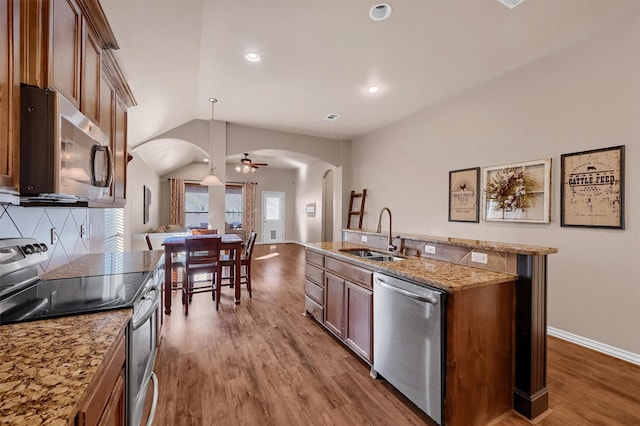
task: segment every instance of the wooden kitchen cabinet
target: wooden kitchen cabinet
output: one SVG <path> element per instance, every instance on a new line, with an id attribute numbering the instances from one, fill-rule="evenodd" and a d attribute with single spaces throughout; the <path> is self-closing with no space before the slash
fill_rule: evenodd
<path id="1" fill-rule="evenodd" d="M 306 248 L 305 253 L 306 264 L 305 262 L 305 314 L 314 317 L 320 324 L 324 323 L 324 295 L 325 291 L 324 278 L 324 255 Z"/>
<path id="2" fill-rule="evenodd" d="M 113 182 L 114 202 L 120 205 L 124 205 L 126 200 L 126 183 L 128 159 L 126 130 L 127 128 L 127 108 L 118 98 L 115 104 L 115 117 L 114 132 L 112 140 L 113 144 L 114 164 L 114 177 Z"/>
<path id="3" fill-rule="evenodd" d="M 111 201 L 90 202 L 90 207 L 115 207 L 124 206 L 126 199 L 126 170 L 128 161 L 126 131 L 127 108 L 137 104 L 111 50 L 119 47 L 98 0 L 31 0 L 26 2 L 20 2 L 21 42 L 21 60 L 14 63 L 21 63 L 20 82 L 57 91 L 70 101 L 93 122 L 97 123 L 108 137 L 112 152 L 112 168 Z M 4 155 L 4 145 L 0 154 Z"/>
<path id="4" fill-rule="evenodd" d="M 346 282 L 345 291 L 345 325 L 344 338 L 346 344 L 368 362 L 372 362 L 373 340 L 373 291 L 351 283 Z"/>
<path id="5" fill-rule="evenodd" d="M 126 354 L 125 341 L 125 333 L 123 329 L 103 363 L 91 382 L 85 398 L 81 404 L 75 422 L 76 426 L 110 425 L 117 426 L 124 426 L 126 422 L 125 363 Z"/>
<path id="6" fill-rule="evenodd" d="M 339 338 L 358 355 L 366 361 L 372 364 L 373 332 L 373 301 L 372 280 L 373 272 L 369 270 L 329 256 L 325 256 L 324 289 L 325 296 L 324 303 L 324 326 Z"/>
<path id="7" fill-rule="evenodd" d="M 344 295 L 345 283 L 344 279 L 327 272 L 325 275 L 325 298 L 324 303 L 325 315 L 324 324 L 333 334 L 342 339 L 344 338 L 344 311 L 345 299 Z"/>
<path id="8" fill-rule="evenodd" d="M 100 125 L 103 131 L 105 130 L 101 123 L 110 119 L 110 115 L 104 118 L 101 115 L 103 108 L 101 108 L 102 99 L 102 95 L 101 91 L 103 87 L 102 83 L 103 79 L 102 72 L 101 48 L 98 43 L 97 38 L 86 24 L 84 25 L 83 38 L 83 48 L 81 80 L 81 95 L 80 110 L 90 119 Z"/>
<path id="9" fill-rule="evenodd" d="M 19 123 L 18 119 L 19 103 L 19 72 L 18 68 L 19 60 L 19 12 L 20 2 L 16 0 L 1 0 L 0 5 L 0 187 L 8 189 L 12 192 L 17 191 L 18 187 L 19 165 L 18 161 Z"/>

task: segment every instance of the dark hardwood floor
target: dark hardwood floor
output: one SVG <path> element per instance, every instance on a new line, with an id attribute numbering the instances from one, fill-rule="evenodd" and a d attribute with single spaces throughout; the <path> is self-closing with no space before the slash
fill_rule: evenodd
<path id="1" fill-rule="evenodd" d="M 162 341 L 155 368 L 160 383 L 158 408 L 154 425 L 398 425 L 429 424 L 427 417 L 384 381 L 370 379 L 368 367 L 313 320 L 303 316 L 304 249 L 296 244 L 256 245 L 253 260 L 253 299 L 243 288 L 241 305 L 233 305 L 233 289 L 224 286 L 218 313 L 209 293 L 194 295 L 188 318 L 184 316 L 179 295 L 173 295 L 173 313 L 165 318 Z M 640 425 L 640 367 L 598 353 L 554 338 L 548 338 L 548 383 L 551 409 L 538 425 Z M 530 424 L 515 414 L 497 424 L 508 426 Z"/>

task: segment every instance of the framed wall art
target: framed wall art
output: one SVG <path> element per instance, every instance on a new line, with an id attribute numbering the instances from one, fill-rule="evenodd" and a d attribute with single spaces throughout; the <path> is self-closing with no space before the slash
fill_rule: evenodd
<path id="1" fill-rule="evenodd" d="M 486 221 L 506 221 L 515 222 L 550 223 L 551 181 L 551 158 L 483 168 L 483 216 Z"/>
<path id="2" fill-rule="evenodd" d="M 575 226 L 624 229 L 624 163 L 625 145 L 561 155 L 561 226 Z"/>
<path id="3" fill-rule="evenodd" d="M 479 196 L 478 192 L 480 187 L 480 167 L 465 169 L 449 171 L 449 211 L 448 220 L 452 222 L 479 222 Z"/>

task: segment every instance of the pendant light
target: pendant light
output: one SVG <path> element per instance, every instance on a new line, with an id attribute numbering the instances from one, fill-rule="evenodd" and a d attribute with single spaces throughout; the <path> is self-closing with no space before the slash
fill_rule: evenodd
<path id="1" fill-rule="evenodd" d="M 209 163 L 210 167 L 209 174 L 202 179 L 199 185 L 210 186 L 225 186 L 220 179 L 215 173 L 215 168 L 213 164 L 213 133 L 214 111 L 214 105 L 218 100 L 215 98 L 210 98 L 208 99 L 211 104 L 212 110 L 211 115 L 211 119 L 209 139 L 210 144 Z"/>

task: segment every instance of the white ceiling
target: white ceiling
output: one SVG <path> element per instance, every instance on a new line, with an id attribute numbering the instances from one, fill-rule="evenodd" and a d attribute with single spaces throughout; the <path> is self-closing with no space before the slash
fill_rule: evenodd
<path id="1" fill-rule="evenodd" d="M 368 17 L 369 9 L 378 2 L 361 0 L 100 0 L 120 46 L 115 54 L 138 102 L 129 112 L 129 144 L 133 147 L 195 118 L 211 119 L 211 108 L 207 98 L 216 96 L 215 119 L 234 123 L 338 139 L 350 139 L 369 133 L 603 31 L 614 29 L 615 25 L 640 13 L 640 0 L 528 0 L 512 10 L 495 0 L 388 0 L 394 9 L 391 18 L 376 23 Z M 259 52 L 263 59 L 257 63 L 246 62 L 244 55 L 250 51 Z M 371 84 L 379 85 L 382 91 L 372 96 L 364 90 Z M 340 114 L 341 118 L 331 123 L 322 119 L 330 113 Z"/>

